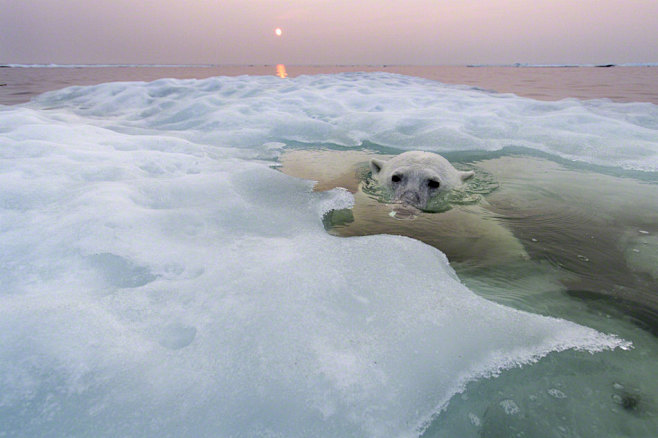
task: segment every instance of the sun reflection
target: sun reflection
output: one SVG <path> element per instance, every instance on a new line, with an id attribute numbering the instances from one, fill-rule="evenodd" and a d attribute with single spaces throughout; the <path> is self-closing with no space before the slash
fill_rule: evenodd
<path id="1" fill-rule="evenodd" d="M 281 78 L 286 78 L 288 75 L 284 64 L 278 64 L 276 67 L 276 75 L 280 77 Z"/>

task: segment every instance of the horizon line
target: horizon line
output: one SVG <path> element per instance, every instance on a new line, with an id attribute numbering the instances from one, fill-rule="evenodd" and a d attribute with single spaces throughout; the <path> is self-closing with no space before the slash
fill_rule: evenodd
<path id="1" fill-rule="evenodd" d="M 268 63 L 220 64 L 202 63 L 198 64 L 192 63 L 173 64 L 169 63 L 52 63 L 0 63 L 0 68 L 132 68 L 138 67 L 151 68 L 208 68 L 231 67 L 269 67 L 281 64 L 291 67 L 406 67 L 469 67 L 473 68 L 488 67 L 550 68 L 561 67 L 567 68 L 572 67 L 658 67 L 658 62 L 605 63 L 585 63 L 581 64 L 575 63 L 526 63 L 517 62 L 513 63 L 480 63 L 458 64 L 408 64 L 384 63 L 368 64 L 350 63 L 328 64 L 302 64 Z"/>

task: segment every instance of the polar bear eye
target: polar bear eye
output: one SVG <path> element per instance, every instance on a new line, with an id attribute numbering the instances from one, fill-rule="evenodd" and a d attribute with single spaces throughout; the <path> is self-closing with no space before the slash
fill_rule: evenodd
<path id="1" fill-rule="evenodd" d="M 402 178 L 401 175 L 397 174 L 396 174 L 392 176 L 391 179 L 392 182 L 396 183 L 400 182 Z"/>
<path id="2" fill-rule="evenodd" d="M 431 189 L 436 189 L 440 187 L 440 182 L 436 180 L 431 179 L 427 181 L 427 186 Z"/>

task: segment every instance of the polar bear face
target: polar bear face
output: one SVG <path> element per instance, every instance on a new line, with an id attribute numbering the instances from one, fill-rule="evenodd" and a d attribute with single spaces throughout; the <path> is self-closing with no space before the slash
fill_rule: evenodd
<path id="1" fill-rule="evenodd" d="M 467 179 L 473 176 L 473 171 L 463 172 L 456 169 L 443 157 L 435 153 L 416 151 L 410 151 L 401 154 L 387 161 L 376 159 L 371 159 L 370 166 L 373 176 L 381 186 L 389 190 L 393 196 L 394 202 L 410 205 L 421 210 L 426 208 L 429 201 L 440 194 L 445 193 L 460 185 Z"/>

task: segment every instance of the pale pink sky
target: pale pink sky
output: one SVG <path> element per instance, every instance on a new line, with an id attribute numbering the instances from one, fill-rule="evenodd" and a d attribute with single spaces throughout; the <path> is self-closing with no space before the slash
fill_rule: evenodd
<path id="1" fill-rule="evenodd" d="M 442 65 L 530 63 L 539 64 L 581 64 L 658 62 L 658 0 L 180 0 L 0 0 L 0 63 L 60 63 L 253 64 L 423 64 Z M 275 37 L 275 27 L 283 28 L 283 36 Z"/>

